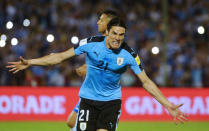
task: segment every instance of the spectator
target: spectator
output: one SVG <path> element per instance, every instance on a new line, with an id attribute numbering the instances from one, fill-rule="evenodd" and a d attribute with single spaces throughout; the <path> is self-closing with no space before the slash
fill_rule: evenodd
<path id="1" fill-rule="evenodd" d="M 169 32 L 166 45 L 163 44 L 163 26 L 162 24 L 163 14 L 160 0 L 137 1 L 121 0 L 112 0 L 86 2 L 85 0 L 40 0 L 36 1 L 30 0 L 13 1 L 7 0 L 0 1 L 0 34 L 6 34 L 7 38 L 5 47 L 0 48 L 0 61 L 1 65 L 0 76 L 0 81 L 1 85 L 18 85 L 45 86 L 49 85 L 58 86 L 79 86 L 82 80 L 72 72 L 74 68 L 85 63 L 82 58 L 66 62 L 62 68 L 59 64 L 56 70 L 48 70 L 48 68 L 41 68 L 37 67 L 31 68 L 31 72 L 23 72 L 19 74 L 23 79 L 16 79 L 16 76 L 11 75 L 5 68 L 7 61 L 17 60 L 20 55 L 29 58 L 38 57 L 55 52 L 63 51 L 71 47 L 70 38 L 75 35 L 81 39 L 90 36 L 90 34 L 98 35 L 96 23 L 97 12 L 106 9 L 103 7 L 120 7 L 119 12 L 126 21 L 129 27 L 127 34 L 128 39 L 127 43 L 132 47 L 139 51 L 139 55 L 141 56 L 147 71 L 151 78 L 160 86 L 192 86 L 196 87 L 209 86 L 209 55 L 208 51 L 209 47 L 209 17 L 207 4 L 208 0 L 196 1 L 169 0 L 168 19 Z M 122 79 L 124 86 L 137 86 L 138 84 L 131 72 L 127 72 Z M 14 27 L 10 31 L 5 28 L 6 22 L 10 20 L 14 23 Z M 160 49 L 160 53 L 155 55 L 150 52 L 153 46 L 158 46 Z M 50 43 L 46 41 L 46 37 L 49 33 L 55 36 L 54 42 Z M 16 37 L 19 41 L 18 45 L 14 46 L 9 45 L 12 37 Z M 27 18 L 31 22 L 29 27 L 23 27 L 22 22 Z M 205 31 L 202 35 L 198 34 L 197 29 L 200 25 L 204 27 Z M 167 60 L 163 64 L 164 58 L 162 55 L 162 50 L 164 46 L 166 47 L 166 54 Z M 164 81 L 164 72 L 167 72 L 167 81 Z M 130 80 L 128 84 L 126 80 Z"/>

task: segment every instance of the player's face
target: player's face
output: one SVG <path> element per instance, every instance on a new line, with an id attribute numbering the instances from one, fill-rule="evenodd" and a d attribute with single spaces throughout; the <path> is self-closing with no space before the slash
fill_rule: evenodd
<path id="1" fill-rule="evenodd" d="M 108 48 L 113 49 L 118 49 L 121 45 L 124 39 L 125 35 L 125 33 L 126 29 L 124 27 L 118 26 L 112 26 L 110 30 L 108 32 L 106 29 L 107 39 L 107 44 L 106 44 Z"/>
<path id="2" fill-rule="evenodd" d="M 106 14 L 102 14 L 99 18 L 99 20 L 97 22 L 98 28 L 98 32 L 101 33 L 105 33 L 106 27 L 107 29 L 107 25 L 109 21 L 109 20 L 108 16 Z"/>

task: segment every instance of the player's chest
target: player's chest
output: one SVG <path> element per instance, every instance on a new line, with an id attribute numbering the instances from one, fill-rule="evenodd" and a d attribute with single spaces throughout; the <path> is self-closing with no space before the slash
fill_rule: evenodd
<path id="1" fill-rule="evenodd" d="M 117 53 L 119 54 L 116 54 L 112 52 L 108 52 L 102 51 L 102 52 L 98 50 L 99 51 L 95 50 L 89 53 L 88 54 L 89 59 L 94 66 L 107 70 L 110 70 L 115 71 L 119 70 L 123 68 L 127 65 L 128 61 L 123 54 Z"/>

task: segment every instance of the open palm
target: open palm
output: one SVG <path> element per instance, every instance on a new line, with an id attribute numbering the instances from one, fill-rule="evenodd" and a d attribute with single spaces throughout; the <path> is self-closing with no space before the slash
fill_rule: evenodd
<path id="1" fill-rule="evenodd" d="M 8 62 L 9 65 L 5 67 L 7 68 L 11 69 L 9 71 L 14 73 L 14 74 L 29 67 L 29 64 L 27 60 L 26 60 L 21 57 L 20 56 L 20 61 L 16 62 Z"/>
<path id="2" fill-rule="evenodd" d="M 168 108 L 168 111 L 173 118 L 175 124 L 178 124 L 178 121 L 182 123 L 182 124 L 189 119 L 185 118 L 189 116 L 185 114 L 178 109 L 184 104 L 180 104 L 178 105 L 173 105 L 172 107 Z"/>

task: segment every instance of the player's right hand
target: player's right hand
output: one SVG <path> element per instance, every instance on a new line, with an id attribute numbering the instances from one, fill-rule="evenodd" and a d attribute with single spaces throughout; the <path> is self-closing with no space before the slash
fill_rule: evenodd
<path id="1" fill-rule="evenodd" d="M 20 59 L 19 57 L 20 61 L 16 62 L 8 62 L 9 65 L 5 67 L 9 69 L 9 71 L 15 74 L 16 73 L 29 67 L 30 66 L 28 60 L 26 60 L 22 57 L 20 55 Z"/>

